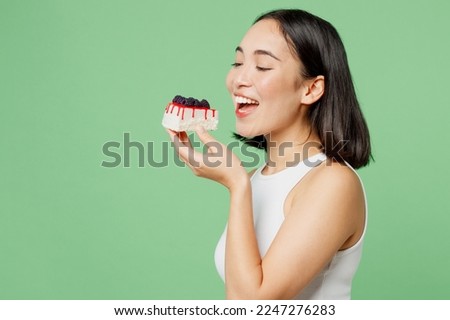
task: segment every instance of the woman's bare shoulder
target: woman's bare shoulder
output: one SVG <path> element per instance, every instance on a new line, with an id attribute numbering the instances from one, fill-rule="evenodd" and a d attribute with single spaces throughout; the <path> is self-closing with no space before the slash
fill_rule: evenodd
<path id="1" fill-rule="evenodd" d="M 318 166 L 310 171 L 304 178 L 304 186 L 307 186 L 307 189 L 316 189 L 333 190 L 337 192 L 348 191 L 357 192 L 362 190 L 361 182 L 356 172 L 346 164 L 329 159 L 327 159 Z"/>
<path id="2" fill-rule="evenodd" d="M 343 214 L 354 216 L 359 214 L 364 205 L 364 192 L 359 177 L 353 169 L 344 164 L 328 159 L 316 167 L 311 169 L 309 173 L 298 183 L 289 196 L 289 206 L 285 212 L 289 213 L 289 208 L 300 207 L 308 211 L 313 207 L 318 205 L 324 210 L 326 206 L 334 211 L 339 208 L 343 209 Z"/>

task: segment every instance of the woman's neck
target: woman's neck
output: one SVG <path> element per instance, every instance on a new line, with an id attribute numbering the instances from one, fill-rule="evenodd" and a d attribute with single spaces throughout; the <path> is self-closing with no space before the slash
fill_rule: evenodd
<path id="1" fill-rule="evenodd" d="M 280 171 L 288 167 L 293 166 L 316 154 L 321 153 L 321 145 L 320 140 L 317 134 L 309 129 L 300 131 L 300 133 L 292 134 L 285 133 L 281 134 L 272 133 L 265 136 L 267 143 L 267 149 L 266 153 L 267 157 L 266 166 L 263 171 L 263 173 L 269 175 Z"/>

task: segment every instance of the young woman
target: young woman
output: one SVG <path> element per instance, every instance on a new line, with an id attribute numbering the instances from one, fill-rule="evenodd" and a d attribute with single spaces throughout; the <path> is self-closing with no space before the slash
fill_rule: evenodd
<path id="1" fill-rule="evenodd" d="M 354 169 L 367 165 L 371 156 L 369 133 L 355 94 L 344 48 L 339 36 L 331 24 L 302 10 L 276 10 L 260 16 L 246 34 L 236 49 L 235 61 L 225 81 L 235 105 L 237 135 L 241 140 L 266 150 L 268 162 L 248 175 L 237 157 L 202 129 L 197 130 L 198 137 L 209 147 L 206 156 L 193 150 L 186 133 L 169 132 L 178 153 L 196 175 L 214 180 L 229 188 L 230 202 L 228 223 L 216 249 L 215 257 L 217 269 L 225 282 L 227 299 L 350 299 L 352 279 L 359 264 L 367 221 L 367 204 L 362 184 Z"/>

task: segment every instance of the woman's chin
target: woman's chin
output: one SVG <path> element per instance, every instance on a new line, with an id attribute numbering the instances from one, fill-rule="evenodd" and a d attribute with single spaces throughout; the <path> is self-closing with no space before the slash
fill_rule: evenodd
<path id="1" fill-rule="evenodd" d="M 256 136 L 256 135 L 243 131 L 241 131 L 237 130 L 236 133 L 241 136 L 245 138 L 250 139 Z"/>
<path id="2" fill-rule="evenodd" d="M 252 128 L 246 128 L 242 126 L 236 125 L 236 133 L 243 137 L 248 138 L 250 138 L 249 139 L 259 135 L 256 131 L 251 129 Z"/>

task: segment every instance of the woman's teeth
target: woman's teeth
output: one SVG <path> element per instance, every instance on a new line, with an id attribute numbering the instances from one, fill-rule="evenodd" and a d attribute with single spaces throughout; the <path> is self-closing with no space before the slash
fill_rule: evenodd
<path id="1" fill-rule="evenodd" d="M 259 104 L 258 101 L 244 97 L 238 96 L 235 97 L 235 102 L 237 105 L 248 104 Z"/>

